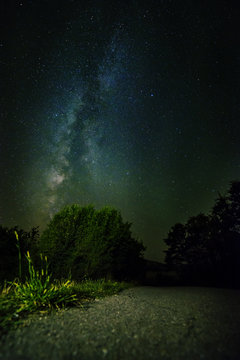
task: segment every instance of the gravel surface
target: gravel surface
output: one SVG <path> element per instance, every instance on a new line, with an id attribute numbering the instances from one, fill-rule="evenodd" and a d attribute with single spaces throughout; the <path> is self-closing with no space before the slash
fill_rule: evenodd
<path id="1" fill-rule="evenodd" d="M 3 339 L 0 345 L 0 360 L 25 360 L 46 359 L 50 360 L 111 359 L 138 359 L 179 360 L 209 359 L 240 360 L 240 290 L 233 290 L 206 288 L 174 287 L 137 287 L 126 290 L 119 294 L 89 303 L 86 307 L 66 310 L 47 316 L 38 315 L 28 319 L 25 326 L 11 332 Z"/>

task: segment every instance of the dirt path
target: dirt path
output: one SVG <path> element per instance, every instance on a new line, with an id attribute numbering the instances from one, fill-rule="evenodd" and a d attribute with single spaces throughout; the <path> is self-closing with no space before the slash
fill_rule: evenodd
<path id="1" fill-rule="evenodd" d="M 160 360 L 177 359 L 191 360 L 198 359 L 240 360 L 240 291 L 202 288 L 168 288 L 138 287 L 126 290 L 119 295 L 108 297 L 92 303 L 87 308 L 81 309 L 76 308 L 63 311 L 57 314 L 32 320 L 28 326 L 19 329 L 9 334 L 0 348 L 0 360 L 33 360 L 38 359 L 59 360 L 110 359 L 123 360 L 134 359 L 141 360 L 156 359 Z"/>

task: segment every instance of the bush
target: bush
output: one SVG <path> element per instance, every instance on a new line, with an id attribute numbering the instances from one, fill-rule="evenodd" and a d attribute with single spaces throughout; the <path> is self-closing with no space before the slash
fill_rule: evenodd
<path id="1" fill-rule="evenodd" d="M 140 272 L 142 260 L 143 245 L 132 237 L 131 230 L 131 224 L 123 222 L 120 212 L 114 209 L 106 207 L 98 211 L 93 206 L 81 207 L 76 204 L 64 207 L 61 211 L 54 216 L 43 233 L 40 239 L 40 249 L 49 259 L 51 270 L 57 278 L 65 278 L 71 275 L 73 279 L 79 280 L 86 276 L 95 279 L 104 277 L 118 279 L 118 280 L 135 278 Z"/>

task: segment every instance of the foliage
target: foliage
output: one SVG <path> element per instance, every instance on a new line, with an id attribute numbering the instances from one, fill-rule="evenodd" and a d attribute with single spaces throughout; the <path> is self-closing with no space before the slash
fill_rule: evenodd
<path id="1" fill-rule="evenodd" d="M 9 328 L 17 324 L 23 315 L 41 310 L 48 311 L 62 307 L 73 305 L 86 298 L 91 299 L 98 297 L 114 294 L 130 286 L 130 284 L 101 280 L 95 281 L 85 280 L 81 283 L 75 283 L 69 280 L 63 282 L 52 280 L 52 277 L 48 270 L 48 265 L 47 258 L 41 255 L 41 271 L 35 270 L 29 252 L 27 252 L 26 257 L 28 265 L 28 277 L 26 281 L 22 283 L 19 278 L 14 282 L 5 282 L 0 294 L 0 334 L 8 331 Z M 18 242 L 18 235 L 16 231 L 16 238 Z"/>
<path id="2" fill-rule="evenodd" d="M 20 246 L 19 237 L 17 231 L 14 231 L 16 237 L 17 243 L 16 245 L 18 250 L 19 267 L 19 279 L 23 278 L 22 277 L 22 261 L 21 250 Z"/>
<path id="3" fill-rule="evenodd" d="M 186 230 L 184 225 L 180 223 L 178 223 L 173 226 L 168 234 L 168 238 L 164 240 L 166 244 L 170 247 L 166 252 L 166 263 L 169 264 L 179 264 L 184 263 L 185 259 L 186 236 Z"/>
<path id="4" fill-rule="evenodd" d="M 213 207 L 212 211 L 208 216 L 203 214 L 190 218 L 185 225 L 181 224 L 177 224 L 172 227 L 165 241 L 169 248 L 166 251 L 166 263 L 171 266 L 176 266 L 185 271 L 184 275 L 193 281 L 200 280 L 206 281 L 221 285 L 239 286 L 240 283 L 237 275 L 240 271 L 240 182 L 231 182 L 231 186 L 226 196 L 219 195 Z"/>
<path id="5" fill-rule="evenodd" d="M 29 278 L 23 283 L 18 279 L 14 282 L 5 282 L 0 295 L 0 333 L 5 332 L 18 321 L 23 314 L 33 312 L 39 310 L 49 310 L 67 305 L 76 303 L 77 298 L 72 289 L 71 282 L 67 281 L 63 283 L 51 281 L 51 276 L 48 272 L 48 266 L 46 257 L 44 260 L 45 264 L 45 269 L 43 266 L 40 272 L 35 270 L 29 252 L 27 252 L 26 258 L 27 258 L 29 269 Z"/>
<path id="6" fill-rule="evenodd" d="M 78 283 L 76 283 L 72 282 L 72 291 L 76 294 L 78 298 L 82 299 L 83 298 L 94 298 L 92 299 L 99 298 L 104 297 L 104 296 L 116 294 L 123 290 L 133 286 L 133 284 L 124 282 L 120 282 L 109 280 L 102 279 L 94 280 L 88 280 L 86 279 Z"/>
<path id="7" fill-rule="evenodd" d="M 18 299 L 16 299 L 15 295 L 12 289 L 11 285 L 7 285 L 6 282 L 5 282 L 0 292 L 0 335 L 4 332 L 8 331 L 9 328 L 15 324 L 19 317 L 17 313 L 18 306 L 19 304 Z"/>
<path id="8" fill-rule="evenodd" d="M 19 324 L 23 318 L 24 315 L 42 310 L 46 313 L 55 309 L 59 309 L 59 301 L 63 297 L 74 300 L 69 302 L 61 301 L 61 307 L 67 304 L 69 306 L 74 306 L 89 299 L 90 300 L 119 293 L 121 291 L 134 285 L 128 283 L 101 279 L 99 280 L 84 280 L 78 283 L 71 281 L 63 283 L 54 281 L 54 286 L 55 296 L 49 296 L 50 304 L 51 306 L 45 307 L 46 303 L 46 300 L 43 295 L 42 301 L 39 300 L 34 303 L 33 298 L 29 294 L 30 292 L 28 286 L 24 292 L 24 297 L 20 290 L 20 294 L 14 285 L 5 285 L 0 293 L 0 335 L 7 332 L 12 327 Z M 42 292 L 38 289 L 34 294 L 42 294 Z"/>
<path id="9" fill-rule="evenodd" d="M 40 272 L 35 270 L 29 253 L 28 251 L 26 257 L 28 262 L 29 268 L 29 279 L 22 283 L 18 281 L 13 283 L 15 287 L 14 291 L 16 296 L 20 302 L 20 306 L 17 312 L 26 311 L 33 311 L 37 309 L 42 309 L 54 307 L 60 307 L 73 302 L 76 301 L 76 295 L 75 295 L 68 291 L 71 286 L 71 282 L 69 280 L 65 282 L 61 283 L 62 282 L 57 283 L 52 281 L 51 276 L 48 272 L 48 267 L 47 258 L 44 259 L 45 265 Z"/>
<path id="10" fill-rule="evenodd" d="M 110 278 L 123 279 L 130 278 L 136 275 L 140 268 L 142 253 L 144 249 L 143 245 L 132 237 L 129 223 L 124 223 L 121 214 L 117 210 L 107 207 L 97 211 L 93 206 L 80 207 L 78 204 L 64 207 L 60 212 L 55 215 L 40 238 L 40 248 L 43 253 L 48 256 L 51 268 L 56 278 L 66 278 L 71 274 L 72 278 L 79 280 L 86 276 L 90 278 L 101 278 L 106 277 Z"/>
<path id="11" fill-rule="evenodd" d="M 80 304 L 84 301 L 111 295 L 116 294 L 125 289 L 133 285 L 129 283 L 100 279 L 101 280 L 85 280 L 79 283 L 67 281 L 63 283 L 55 281 L 53 286 L 47 290 L 47 294 L 41 291 L 41 286 L 37 285 L 33 286 L 33 292 L 28 285 L 19 283 L 16 285 L 12 284 L 7 286 L 4 286 L 0 293 L 0 334 L 5 333 L 12 327 L 21 323 L 23 316 L 32 313 L 43 310 L 45 314 L 53 310 L 66 305 L 73 306 Z M 37 298 L 34 298 L 31 294 L 32 293 Z"/>
<path id="12" fill-rule="evenodd" d="M 0 225 L 0 282 L 4 282 L 4 280 L 12 281 L 18 276 L 19 278 L 27 276 L 28 270 L 28 265 L 24 255 L 28 249 L 30 251 L 34 259 L 37 259 L 39 233 L 38 228 L 33 228 L 28 232 L 18 228 L 17 226 L 10 228 L 4 227 Z M 18 235 L 18 239 L 16 244 L 16 236 L 15 231 Z"/>

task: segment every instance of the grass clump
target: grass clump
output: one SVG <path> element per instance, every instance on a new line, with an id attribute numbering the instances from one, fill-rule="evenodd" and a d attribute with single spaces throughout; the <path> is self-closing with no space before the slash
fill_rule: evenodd
<path id="1" fill-rule="evenodd" d="M 92 299 L 118 293 L 118 292 L 131 286 L 130 284 L 123 282 L 117 282 L 109 280 L 85 280 L 79 283 L 74 282 L 69 280 L 63 281 L 54 280 L 48 270 L 48 263 L 47 258 L 40 255 L 41 259 L 41 270 L 35 270 L 29 251 L 26 255 L 28 265 L 28 270 L 29 276 L 23 283 L 21 279 L 17 279 L 13 282 L 5 282 L 0 291 L 0 335 L 7 332 L 10 328 L 19 323 L 24 315 L 39 311 L 49 311 L 62 308 L 66 306 L 73 306 L 86 299 Z M 21 273 L 21 269 L 19 269 L 19 276 Z M 17 241 L 18 238 L 16 234 Z"/>
<path id="2" fill-rule="evenodd" d="M 59 309 L 64 307 L 67 305 L 73 305 L 77 300 L 77 296 L 73 293 L 72 284 L 70 280 L 62 282 L 51 279 L 51 276 L 48 272 L 48 267 L 47 258 L 40 257 L 43 263 L 40 271 L 36 271 L 33 265 L 29 252 L 27 252 L 26 258 L 28 263 L 29 276 L 24 283 L 19 279 L 17 279 L 13 282 L 4 283 L 0 292 L 0 334 L 5 332 L 20 320 L 24 315 L 42 310 L 50 311 L 54 309 Z"/>
<path id="3" fill-rule="evenodd" d="M 19 281 L 13 283 L 15 295 L 20 303 L 20 307 L 17 312 L 26 311 L 31 312 L 37 310 L 49 308 L 49 309 L 62 307 L 68 304 L 73 304 L 76 300 L 76 295 L 72 293 L 71 288 L 71 282 L 69 281 L 62 282 L 52 281 L 51 276 L 48 272 L 48 268 L 47 257 L 43 258 L 41 254 L 41 259 L 43 264 L 40 271 L 36 271 L 33 265 L 29 252 L 28 251 L 26 256 L 28 263 L 29 274 L 29 278 L 23 283 Z"/>
<path id="4" fill-rule="evenodd" d="M 86 298 L 91 299 L 100 298 L 105 296 L 112 295 L 119 293 L 119 292 L 132 286 L 132 284 L 124 282 L 118 282 L 110 280 L 101 279 L 97 280 L 89 280 L 87 279 L 83 281 L 78 283 L 72 283 L 72 288 L 73 292 L 77 295 L 77 297 L 81 299 Z"/>
<path id="5" fill-rule="evenodd" d="M 58 310 L 67 306 L 75 306 L 86 300 L 90 300 L 116 294 L 123 290 L 132 286 L 132 284 L 124 282 L 117 282 L 110 280 L 100 279 L 102 280 L 85 280 L 81 282 L 74 282 L 69 280 L 60 282 L 61 281 L 50 281 L 51 277 L 36 272 L 31 264 L 32 275 L 26 282 L 22 283 L 18 281 L 4 285 L 0 293 L 0 335 L 5 333 L 11 328 L 19 324 L 24 317 L 29 314 L 40 311 L 44 311 L 49 312 L 56 309 Z"/>

